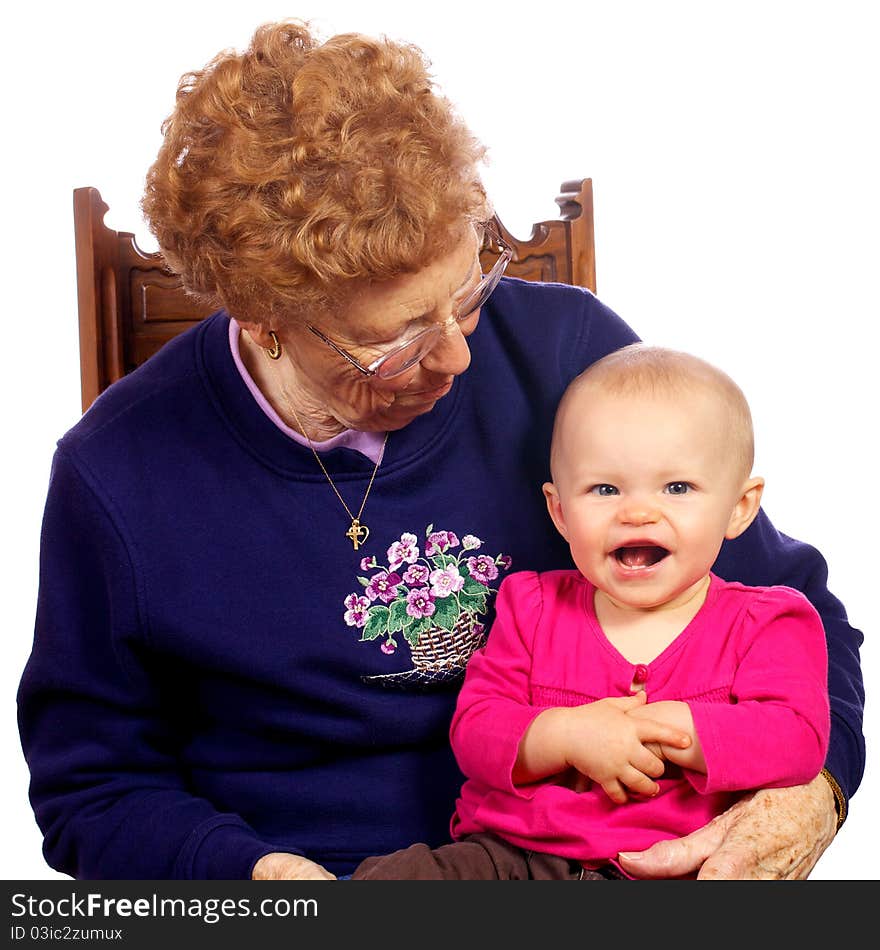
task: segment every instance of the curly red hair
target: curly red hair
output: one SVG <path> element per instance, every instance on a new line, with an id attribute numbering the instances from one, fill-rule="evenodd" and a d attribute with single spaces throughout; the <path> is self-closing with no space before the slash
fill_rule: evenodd
<path id="1" fill-rule="evenodd" d="M 491 213 L 477 168 L 486 151 L 454 112 L 450 102 L 435 91 L 424 55 L 414 46 L 353 34 L 339 35 L 321 43 L 300 20 L 261 25 L 246 52 L 224 51 L 204 68 L 181 77 L 174 111 L 163 124 L 164 141 L 147 177 L 142 209 L 165 258 L 190 293 L 214 307 L 221 306 L 244 319 L 274 326 L 340 305 L 363 281 L 384 280 L 416 271 L 451 250 L 468 222 L 486 221 Z"/>

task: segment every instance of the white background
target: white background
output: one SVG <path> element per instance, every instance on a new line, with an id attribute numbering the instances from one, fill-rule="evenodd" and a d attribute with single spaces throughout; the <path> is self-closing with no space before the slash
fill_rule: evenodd
<path id="1" fill-rule="evenodd" d="M 440 84 L 491 152 L 485 179 L 502 219 L 516 235 L 527 236 L 532 222 L 556 217 L 556 190 L 566 178 L 594 178 L 599 295 L 650 342 L 688 349 L 722 366 L 741 384 L 751 402 L 759 440 L 756 471 L 767 478 L 765 506 L 779 529 L 817 545 L 830 562 L 830 585 L 867 637 L 862 659 L 869 696 L 864 726 L 870 747 L 866 779 L 851 805 L 851 818 L 817 867 L 813 878 L 874 878 L 880 846 L 877 816 L 880 769 L 872 752 L 880 732 L 876 702 L 879 655 L 873 555 L 877 528 L 877 347 L 880 193 L 878 37 L 870 2 L 583 2 L 448 2 L 304 0 L 300 3 L 214 2 L 86 3 L 17 5 L 3 15 L 3 313 L 2 400 L 3 426 L 3 661 L 0 665 L 0 738 L 3 753 L 1 878 L 57 878 L 40 857 L 41 840 L 27 801 L 27 776 L 15 725 L 15 689 L 30 648 L 36 590 L 39 527 L 53 445 L 79 415 L 78 345 L 71 190 L 80 185 L 98 186 L 110 207 L 109 226 L 136 232 L 152 250 L 137 209 L 144 175 L 159 145 L 159 124 L 172 107 L 177 78 L 226 47 L 243 47 L 257 24 L 291 15 L 312 18 L 324 36 L 355 30 L 414 42 L 427 51 Z"/>

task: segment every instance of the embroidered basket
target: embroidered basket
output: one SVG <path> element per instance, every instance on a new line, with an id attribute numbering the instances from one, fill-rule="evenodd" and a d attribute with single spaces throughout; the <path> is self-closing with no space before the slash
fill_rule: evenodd
<path id="1" fill-rule="evenodd" d="M 417 643 L 411 650 L 413 665 L 417 670 L 434 672 L 464 669 L 472 653 L 482 645 L 485 638 L 485 629 L 474 614 L 463 613 L 451 631 L 436 627 L 431 627 L 420 635 Z"/>

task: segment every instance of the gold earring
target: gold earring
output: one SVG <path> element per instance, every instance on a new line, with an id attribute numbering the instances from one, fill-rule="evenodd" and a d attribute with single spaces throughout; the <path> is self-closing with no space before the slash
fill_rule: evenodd
<path id="1" fill-rule="evenodd" d="M 269 330 L 268 332 L 273 342 L 273 346 L 264 348 L 267 356 L 273 360 L 278 360 L 282 353 L 282 348 L 275 331 Z"/>

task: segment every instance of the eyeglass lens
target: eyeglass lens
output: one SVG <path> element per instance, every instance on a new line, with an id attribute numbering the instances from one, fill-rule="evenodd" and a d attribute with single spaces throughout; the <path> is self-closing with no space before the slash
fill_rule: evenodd
<path id="1" fill-rule="evenodd" d="M 510 258 L 509 252 L 505 252 L 493 267 L 489 274 L 485 276 L 471 294 L 459 306 L 456 313 L 456 319 L 460 322 L 477 309 L 482 306 L 494 290 L 503 275 Z"/>
<path id="2" fill-rule="evenodd" d="M 423 359 L 435 344 L 442 331 L 441 326 L 431 326 L 380 361 L 375 367 L 376 374 L 383 379 L 391 378 L 400 374 Z M 456 310 L 455 316 L 456 322 L 462 322 L 484 304 L 499 282 L 509 261 L 510 254 L 505 252 L 489 273 Z"/>

